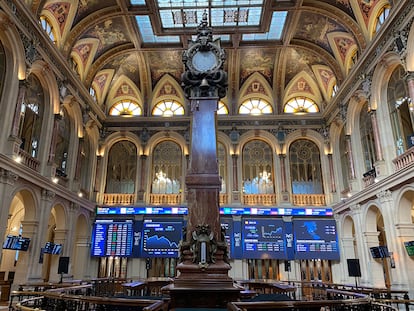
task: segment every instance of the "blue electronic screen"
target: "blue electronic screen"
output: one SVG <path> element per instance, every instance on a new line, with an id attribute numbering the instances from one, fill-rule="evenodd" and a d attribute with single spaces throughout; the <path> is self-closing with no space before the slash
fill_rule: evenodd
<path id="1" fill-rule="evenodd" d="M 44 248 L 43 247 L 43 252 L 47 254 L 58 255 L 61 253 L 62 249 L 62 244 L 56 244 L 51 242 L 47 242 Z"/>
<path id="2" fill-rule="evenodd" d="M 252 259 L 287 259 L 285 248 L 285 229 L 283 220 L 279 219 L 271 219 L 265 218 L 261 219 L 257 218 L 258 219 L 244 219 L 242 223 L 243 253 L 243 258 Z"/>
<path id="3" fill-rule="evenodd" d="M 153 218 L 151 219 L 144 219 L 142 230 L 142 243 L 141 256 L 146 257 L 178 257 L 179 247 L 179 243 L 182 238 L 183 221 L 180 219 L 159 219 Z"/>
<path id="4" fill-rule="evenodd" d="M 8 235 L 5 240 L 3 244 L 3 249 L 18 250 L 23 251 L 27 251 L 30 243 L 30 238 L 26 238 L 19 236 Z"/>
<path id="5" fill-rule="evenodd" d="M 131 256 L 134 237 L 133 236 L 133 221 L 131 220 L 120 221 L 110 220 L 96 220 L 93 227 L 92 236 L 91 255 L 101 257 L 110 256 L 127 257 Z"/>
<path id="6" fill-rule="evenodd" d="M 293 224 L 295 247 L 295 259 L 315 259 L 336 260 L 340 260 L 339 247 L 337 237 L 336 223 L 335 220 L 309 219 L 304 219 L 302 220 L 293 220 Z"/>

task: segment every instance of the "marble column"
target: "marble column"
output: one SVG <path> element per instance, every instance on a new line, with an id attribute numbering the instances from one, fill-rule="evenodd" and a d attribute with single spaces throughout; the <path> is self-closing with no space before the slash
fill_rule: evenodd
<path id="1" fill-rule="evenodd" d="M 233 173 L 232 180 L 232 198 L 234 202 L 239 202 L 240 198 L 240 194 L 238 184 L 239 186 L 238 175 L 238 166 L 237 164 L 238 156 L 237 154 L 233 154 L 231 155 L 232 159 L 232 169 Z"/>
<path id="2" fill-rule="evenodd" d="M 140 188 L 137 194 L 138 194 L 137 200 L 141 202 L 142 201 L 144 200 L 145 188 L 146 175 L 147 163 L 147 155 L 141 155 L 140 158 L 141 161 Z"/>

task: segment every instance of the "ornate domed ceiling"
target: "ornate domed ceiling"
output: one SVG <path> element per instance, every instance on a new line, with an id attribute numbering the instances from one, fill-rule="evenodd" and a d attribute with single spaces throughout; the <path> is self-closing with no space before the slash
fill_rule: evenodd
<path id="1" fill-rule="evenodd" d="M 214 35 L 220 38 L 227 55 L 225 69 L 229 75 L 229 87 L 225 101 L 231 114 L 237 114 L 237 109 L 246 81 L 257 90 L 267 87 L 267 95 L 272 101 L 274 115 L 280 115 L 287 100 L 296 96 L 305 96 L 316 102 L 322 115 L 334 98 L 336 87 L 340 88 L 358 57 L 375 35 L 377 25 L 389 1 L 379 0 L 303 0 L 201 0 L 197 1 L 177 0 L 83 0 L 65 1 L 47 0 L 43 1 L 33 1 L 32 10 L 38 14 L 37 18 L 47 22 L 51 28 L 50 34 L 57 47 L 75 70 L 86 89 L 94 88 L 97 104 L 94 109 L 101 109 L 101 115 L 107 114 L 117 93 L 131 93 L 143 107 L 143 114 L 150 115 L 148 104 L 153 98 L 157 83 L 167 75 L 179 84 L 184 67 L 181 59 L 183 51 L 196 33 L 202 14 L 206 11 Z M 255 77 L 259 83 L 255 87 L 251 77 Z"/>

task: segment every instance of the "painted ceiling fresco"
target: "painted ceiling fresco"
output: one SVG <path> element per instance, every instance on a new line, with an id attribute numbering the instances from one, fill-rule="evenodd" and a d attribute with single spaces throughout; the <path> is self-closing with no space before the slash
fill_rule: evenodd
<path id="1" fill-rule="evenodd" d="M 378 0 L 330 0 L 326 1 L 264 0 L 254 9 L 255 19 L 260 12 L 260 25 L 242 26 L 249 23 L 249 14 L 244 14 L 243 20 L 234 21 L 236 10 L 250 11 L 237 6 L 237 1 L 224 2 L 220 9 L 225 13 L 220 26 L 213 28 L 213 33 L 219 37 L 228 57 L 224 66 L 229 75 L 229 95 L 239 98 L 241 89 L 253 74 L 257 74 L 273 89 L 274 96 L 279 97 L 293 91 L 304 96 L 317 94 L 328 103 L 332 96 L 332 86 L 341 84 L 351 69 L 350 59 L 362 52 L 372 38 L 370 26 L 385 2 Z M 183 23 L 190 17 L 195 26 L 199 23 L 197 7 L 188 7 L 188 1 L 126 0 L 78 0 L 70 1 L 46 0 L 37 2 L 39 7 L 33 8 L 33 12 L 40 12 L 38 18 L 45 18 L 54 30 L 56 44 L 68 61 L 76 63 L 80 78 L 87 89 L 94 87 L 99 105 L 106 112 L 116 93 L 110 89 L 125 85 L 143 98 L 153 98 L 152 92 L 167 74 L 179 85 L 184 68 L 182 61 L 182 51 L 188 47 L 188 42 L 196 33 L 197 29 Z M 164 28 L 169 13 L 171 17 L 172 28 Z M 204 1 L 208 6 L 212 13 L 212 1 Z M 217 16 L 210 16 L 208 20 L 217 22 Z M 237 100 L 227 99 L 228 103 L 237 103 Z M 296 89 L 293 85 L 309 86 Z M 281 111 L 280 107 L 274 111 Z"/>

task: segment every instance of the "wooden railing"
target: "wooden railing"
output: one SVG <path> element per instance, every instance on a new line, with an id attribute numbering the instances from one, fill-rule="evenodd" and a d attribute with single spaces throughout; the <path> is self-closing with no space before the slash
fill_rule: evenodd
<path id="1" fill-rule="evenodd" d="M 326 198 L 324 194 L 292 194 L 292 204 L 298 206 L 322 206 L 326 205 Z"/>
<path id="2" fill-rule="evenodd" d="M 393 161 L 395 169 L 396 173 L 397 172 L 402 169 L 411 165 L 414 163 L 414 146 L 407 150 L 407 151 L 396 158 Z"/>
<path id="3" fill-rule="evenodd" d="M 114 193 L 104 193 L 103 196 L 103 204 L 108 205 L 118 205 L 116 204 L 127 205 L 134 204 L 136 201 L 136 195 L 134 194 Z"/>

